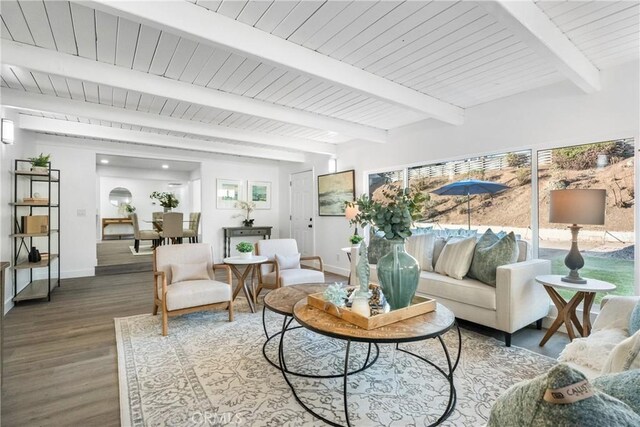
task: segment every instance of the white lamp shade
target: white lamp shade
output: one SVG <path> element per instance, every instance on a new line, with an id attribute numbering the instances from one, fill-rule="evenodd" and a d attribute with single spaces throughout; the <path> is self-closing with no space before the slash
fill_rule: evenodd
<path id="1" fill-rule="evenodd" d="M 350 221 L 354 219 L 359 213 L 359 210 L 357 206 L 347 206 L 345 210 L 345 215 L 346 219 Z"/>
<path id="2" fill-rule="evenodd" d="M 606 190 L 602 189 L 572 189 L 568 190 L 551 190 L 549 222 L 554 223 L 579 224 L 586 225 L 603 225 L 605 221 Z"/>

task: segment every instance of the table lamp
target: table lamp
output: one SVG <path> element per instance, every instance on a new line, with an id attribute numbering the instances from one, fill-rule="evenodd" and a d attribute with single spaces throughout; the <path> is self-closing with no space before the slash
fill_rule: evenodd
<path id="1" fill-rule="evenodd" d="M 572 235 L 571 249 L 565 259 L 565 264 L 570 271 L 567 276 L 562 277 L 561 281 L 577 284 L 585 284 L 586 280 L 579 276 L 578 270 L 584 266 L 584 260 L 578 249 L 578 233 L 581 227 L 576 224 L 591 225 L 603 225 L 605 217 L 606 197 L 606 189 L 571 189 L 567 190 L 551 190 L 549 223 L 558 223 L 573 224 L 568 227 L 571 231 Z"/>
<path id="2" fill-rule="evenodd" d="M 347 206 L 345 209 L 345 216 L 347 220 L 351 223 L 355 220 L 356 217 L 360 212 L 357 206 L 353 205 L 354 206 Z M 354 235 L 358 235 L 357 223 L 355 223 L 355 230 Z"/>

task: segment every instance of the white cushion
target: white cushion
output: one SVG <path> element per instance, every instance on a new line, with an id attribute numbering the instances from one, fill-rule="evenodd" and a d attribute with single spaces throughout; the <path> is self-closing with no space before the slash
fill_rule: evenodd
<path id="1" fill-rule="evenodd" d="M 221 302 L 231 301 L 232 292 L 231 287 L 229 284 L 212 280 L 197 280 L 193 281 L 176 282 L 168 286 L 166 301 L 167 307 L 169 311 Z"/>
<path id="2" fill-rule="evenodd" d="M 433 255 L 433 259 L 432 263 L 434 268 L 447 242 L 447 238 L 439 236 L 435 238 Z"/>
<path id="3" fill-rule="evenodd" d="M 300 269 L 300 253 L 292 255 L 287 255 L 275 254 L 275 259 L 281 272 L 283 270 L 296 269 Z"/>
<path id="4" fill-rule="evenodd" d="M 320 271 L 309 269 L 291 269 L 280 271 L 280 285 L 285 286 L 308 283 L 324 283 L 325 281 L 324 273 Z M 275 272 L 270 272 L 272 273 L 263 274 L 263 283 L 272 285 L 276 285 L 276 276 Z"/>
<path id="5" fill-rule="evenodd" d="M 522 262 L 531 259 L 531 247 L 527 241 L 518 239 L 517 241 L 518 249 L 519 249 L 518 258 L 516 262 Z"/>
<path id="6" fill-rule="evenodd" d="M 637 297 L 614 296 L 609 298 L 607 303 L 601 306 L 601 310 L 593 324 L 592 330 L 611 329 L 619 329 L 623 330 L 628 334 L 629 321 L 631 313 L 638 301 Z"/>
<path id="7" fill-rule="evenodd" d="M 435 234 L 431 233 L 426 233 L 408 237 L 406 244 L 406 251 L 418 261 L 421 270 L 428 271 L 433 271 L 433 259 L 435 243 Z"/>
<path id="8" fill-rule="evenodd" d="M 476 237 L 470 237 L 461 239 L 450 239 L 446 244 L 436 264 L 435 269 L 436 273 L 444 274 L 453 278 L 462 279 L 468 272 L 472 262 L 474 250 L 476 243 Z"/>
<path id="9" fill-rule="evenodd" d="M 167 283 L 170 284 L 175 280 L 172 280 L 172 274 L 171 265 L 176 265 L 208 262 L 209 277 L 214 277 L 212 265 L 213 253 L 211 245 L 203 242 L 198 244 L 163 245 L 155 249 L 154 253 L 155 259 L 156 271 L 162 271 L 166 274 Z"/>
<path id="10" fill-rule="evenodd" d="M 638 332 L 619 343 L 613 348 L 604 364 L 602 371 L 602 374 L 614 373 L 634 369 L 640 369 L 640 330 Z"/>
<path id="11" fill-rule="evenodd" d="M 496 289 L 479 281 L 474 279 L 466 278 L 461 280 L 431 272 L 421 272 L 418 291 L 429 295 L 456 301 L 467 304 L 492 310 L 496 310 Z"/>
<path id="12" fill-rule="evenodd" d="M 171 265 L 172 279 L 173 282 L 180 282 L 192 280 L 210 280 L 211 278 L 207 270 L 208 264 L 206 261 L 201 263 L 173 264 Z"/>

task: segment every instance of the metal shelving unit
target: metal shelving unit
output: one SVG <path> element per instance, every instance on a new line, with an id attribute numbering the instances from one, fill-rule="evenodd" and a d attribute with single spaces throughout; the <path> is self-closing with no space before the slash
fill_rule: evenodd
<path id="1" fill-rule="evenodd" d="M 14 189 L 13 200 L 10 204 L 13 208 L 13 232 L 10 236 L 13 240 L 13 272 L 14 302 L 45 298 L 50 302 L 52 289 L 60 285 L 60 262 L 59 258 L 60 250 L 59 226 L 60 222 L 59 204 L 60 198 L 60 169 L 52 169 L 50 162 L 46 171 L 31 171 L 31 161 L 16 159 L 13 174 Z M 48 219 L 48 231 L 37 233 L 24 233 L 21 217 L 28 215 L 46 215 Z M 42 243 L 45 239 L 47 252 L 42 254 L 44 258 L 38 262 L 28 262 L 28 254 L 31 247 L 36 246 L 36 240 L 40 245 L 39 249 L 42 250 Z M 25 202 L 18 194 L 28 194 L 29 198 L 33 198 L 35 193 L 46 194 L 47 202 Z M 24 275 L 20 270 L 26 270 L 28 274 L 28 284 L 18 292 L 18 282 L 24 283 Z M 34 272 L 41 269 L 47 269 L 45 278 L 34 279 Z M 55 243 L 52 244 L 52 236 L 56 236 Z"/>

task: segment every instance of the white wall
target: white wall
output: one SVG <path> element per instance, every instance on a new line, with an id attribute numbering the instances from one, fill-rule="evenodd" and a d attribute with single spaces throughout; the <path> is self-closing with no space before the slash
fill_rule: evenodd
<path id="1" fill-rule="evenodd" d="M 0 260 L 13 264 L 12 255 L 12 251 L 13 239 L 8 237 L 13 231 L 13 209 L 9 207 L 9 203 L 13 201 L 13 176 L 8 172 L 14 169 L 14 159 L 25 159 L 25 150 L 30 149 L 31 137 L 30 133 L 20 130 L 17 126 L 18 122 L 17 115 L 14 110 L 1 108 L 1 117 L 14 121 L 15 129 L 15 136 L 13 145 L 0 144 L 0 255 Z M 13 305 L 13 281 L 12 268 L 5 269 L 5 287 L 4 291 L 5 299 L 5 312 L 9 310 Z"/>
<path id="2" fill-rule="evenodd" d="M 452 126 L 429 121 L 391 131 L 389 143 L 384 144 L 356 142 L 338 145 L 338 171 L 356 169 L 356 195 L 364 193 L 366 175 L 368 171 L 449 160 L 482 154 L 502 152 L 520 148 L 544 147 L 602 141 L 617 138 L 634 137 L 638 140 L 640 126 L 638 62 L 602 72 L 602 91 L 587 96 L 570 83 L 560 83 L 467 109 L 464 126 Z M 316 221 L 316 252 L 323 257 L 328 270 L 348 273 L 346 259 L 339 254 L 352 231 L 344 218 L 318 217 Z M 326 157 L 312 157 L 301 169 L 314 167 L 316 175 L 329 172 Z M 288 213 L 288 204 L 281 208 Z M 636 204 L 636 222 L 638 215 L 638 204 Z M 636 240 L 638 240 L 638 228 L 636 224 Z M 636 259 L 636 269 L 640 265 Z"/>
<path id="3" fill-rule="evenodd" d="M 246 200 L 247 181 L 264 181 L 271 182 L 272 192 L 271 210 L 255 210 L 251 215 L 255 219 L 254 226 L 273 226 L 272 233 L 272 238 L 278 237 L 280 232 L 280 218 L 282 217 L 280 207 L 280 163 L 276 162 L 247 159 L 207 161 L 202 163 L 201 171 L 202 205 L 202 214 L 201 223 L 204 242 L 211 242 L 214 246 L 214 254 L 217 262 L 221 261 L 223 254 L 223 232 L 222 227 L 242 226 L 243 217 L 234 218 L 233 215 L 244 212 L 237 209 L 218 209 L 216 205 L 216 186 L 217 179 L 241 180 Z M 232 241 L 232 255 L 238 254 L 234 247 L 240 240 L 235 237 Z M 243 241 L 254 242 L 259 238 L 245 237 Z"/>

